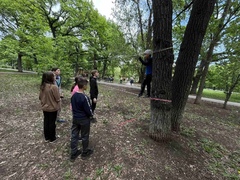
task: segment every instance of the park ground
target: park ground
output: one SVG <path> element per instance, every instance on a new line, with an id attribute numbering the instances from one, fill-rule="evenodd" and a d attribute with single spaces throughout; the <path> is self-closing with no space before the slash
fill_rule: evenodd
<path id="1" fill-rule="evenodd" d="M 187 104 L 183 118 L 180 134 L 172 134 L 172 140 L 165 143 L 154 142 L 148 135 L 148 125 L 150 117 L 150 107 L 149 99 L 136 97 L 138 90 L 124 87 L 116 87 L 99 84 L 100 95 L 96 111 L 98 122 L 91 125 L 90 146 L 94 149 L 94 153 L 88 160 L 83 160 L 79 157 L 73 162 L 69 162 L 70 142 L 71 112 L 69 108 L 70 98 L 69 89 L 65 89 L 61 115 L 67 122 L 57 124 L 57 133 L 61 137 L 54 143 L 45 143 L 43 137 L 43 117 L 38 98 L 40 79 L 37 75 L 28 75 L 0 74 L 0 145 L 0 179 L 6 180 L 17 179 L 27 179 L 60 180 L 65 179 L 88 180 L 200 180 L 234 180 L 240 179 L 240 123 L 239 108 L 230 106 L 226 109 L 222 109 L 221 105 L 204 102 L 200 105 L 194 105 L 191 99 Z"/>

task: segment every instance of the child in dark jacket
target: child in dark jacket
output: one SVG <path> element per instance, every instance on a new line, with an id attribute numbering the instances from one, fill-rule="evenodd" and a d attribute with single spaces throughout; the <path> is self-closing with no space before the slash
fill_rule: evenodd
<path id="1" fill-rule="evenodd" d="M 96 107 L 98 95 L 98 91 L 97 78 L 99 75 L 98 71 L 97 70 L 93 70 L 91 74 L 93 75 L 90 78 L 90 96 L 92 103 L 92 107 L 93 115 Z M 93 123 L 96 122 L 96 118 L 94 117 L 92 121 Z"/>
<path id="2" fill-rule="evenodd" d="M 71 155 L 70 160 L 74 160 L 81 154 L 82 158 L 90 156 L 93 152 L 93 150 L 89 148 L 88 147 L 89 142 L 90 126 L 90 121 L 93 115 L 90 103 L 89 97 L 83 92 L 87 89 L 87 85 L 88 81 L 84 78 L 79 78 L 78 82 L 77 83 L 79 88 L 78 92 L 74 93 L 72 97 L 71 98 L 72 112 L 73 116 L 71 132 Z M 78 149 L 79 133 L 81 132 L 82 143 L 83 151 L 79 150 Z"/>

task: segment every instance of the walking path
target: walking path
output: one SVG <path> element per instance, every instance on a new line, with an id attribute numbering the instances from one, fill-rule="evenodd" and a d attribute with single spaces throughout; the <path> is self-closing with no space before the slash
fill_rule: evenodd
<path id="1" fill-rule="evenodd" d="M 124 84 L 113 83 L 101 81 L 98 81 L 99 84 L 103 84 L 112 86 L 123 87 L 135 89 L 139 89 L 140 91 L 140 86 L 137 84 L 138 85 L 134 84 L 131 86 L 130 83 Z M 223 100 L 219 100 L 215 99 L 207 98 L 202 97 L 201 100 L 204 101 L 216 103 L 221 104 L 222 104 L 223 106 L 224 102 Z M 227 105 L 231 106 L 240 107 L 240 103 L 232 102 L 228 101 L 227 104 Z M 191 95 L 189 95 L 188 98 L 195 99 L 196 97 L 197 96 Z"/>

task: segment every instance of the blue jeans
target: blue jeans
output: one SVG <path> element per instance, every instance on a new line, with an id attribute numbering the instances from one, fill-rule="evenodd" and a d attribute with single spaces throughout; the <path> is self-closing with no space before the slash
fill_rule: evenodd
<path id="1" fill-rule="evenodd" d="M 89 142 L 90 126 L 90 119 L 86 119 L 82 120 L 73 119 L 72 123 L 71 132 L 71 155 L 77 154 L 76 153 L 78 149 L 79 133 L 81 132 L 82 143 L 83 151 L 83 152 L 87 152 L 86 151 L 88 147 Z"/>

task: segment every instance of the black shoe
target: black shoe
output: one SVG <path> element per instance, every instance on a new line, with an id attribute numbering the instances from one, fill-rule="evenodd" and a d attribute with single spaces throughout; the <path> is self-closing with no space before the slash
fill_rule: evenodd
<path id="1" fill-rule="evenodd" d="M 56 139 L 49 140 L 50 143 L 54 143 L 61 137 L 58 135 L 54 138 Z"/>
<path id="2" fill-rule="evenodd" d="M 97 119 L 96 118 L 92 118 L 91 121 L 91 123 L 97 123 Z"/>
<path id="3" fill-rule="evenodd" d="M 141 97 L 142 96 L 141 92 L 139 95 L 138 93 L 138 97 Z"/>
<path id="4" fill-rule="evenodd" d="M 82 137 L 80 135 L 78 139 L 80 141 L 82 141 Z"/>
<path id="5" fill-rule="evenodd" d="M 84 160 L 86 158 L 89 157 L 92 153 L 93 155 L 93 150 L 92 149 L 88 149 L 82 153 L 81 156 Z"/>
<path id="6" fill-rule="evenodd" d="M 74 161 L 81 153 L 81 150 L 77 150 L 77 152 L 75 154 L 71 155 L 70 160 L 70 161 Z"/>
<path id="7" fill-rule="evenodd" d="M 145 98 L 150 98 L 150 95 L 145 95 Z"/>

